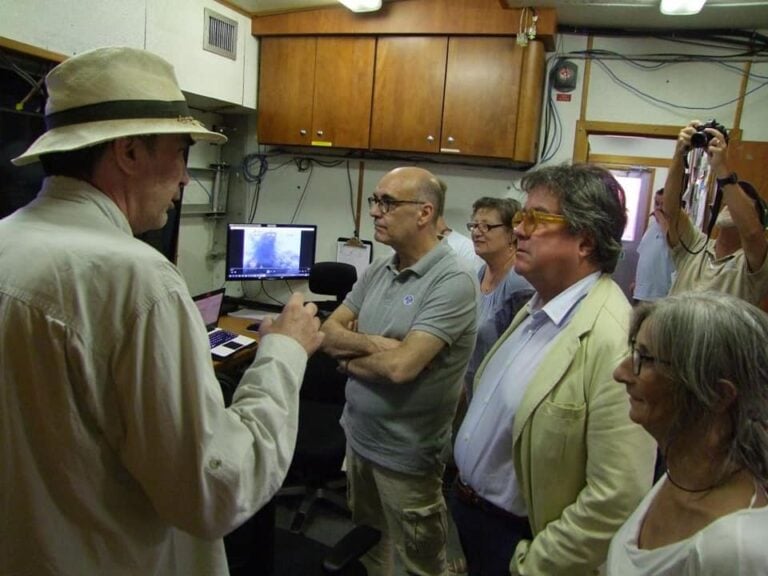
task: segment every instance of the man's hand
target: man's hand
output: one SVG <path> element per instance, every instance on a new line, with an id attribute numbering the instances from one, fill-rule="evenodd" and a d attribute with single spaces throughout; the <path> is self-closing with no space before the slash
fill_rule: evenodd
<path id="1" fill-rule="evenodd" d="M 725 136 L 715 129 L 706 127 L 705 131 L 712 136 L 707 148 L 707 152 L 709 159 L 710 166 L 714 172 L 717 178 L 723 178 L 731 173 L 727 165 L 727 144 Z"/>
<path id="2" fill-rule="evenodd" d="M 317 317 L 317 306 L 312 303 L 304 303 L 304 296 L 300 293 L 294 293 L 291 297 L 279 316 L 273 320 L 268 318 L 262 321 L 259 332 L 261 337 L 274 333 L 282 334 L 296 340 L 306 351 L 309 356 L 319 348 L 325 335 L 319 331 L 320 321 Z"/>
<path id="3" fill-rule="evenodd" d="M 687 154 L 691 147 L 691 136 L 697 132 L 696 127 L 701 124 L 699 120 L 694 120 L 680 130 L 676 143 L 676 147 L 675 154 L 681 158 Z"/>

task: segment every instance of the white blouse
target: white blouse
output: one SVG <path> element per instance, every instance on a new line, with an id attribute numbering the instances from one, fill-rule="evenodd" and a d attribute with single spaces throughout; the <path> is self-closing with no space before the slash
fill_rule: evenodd
<path id="1" fill-rule="evenodd" d="M 768 507 L 753 508 L 757 495 L 757 488 L 748 508 L 723 516 L 687 539 L 652 550 L 639 549 L 637 545 L 641 526 L 650 505 L 666 479 L 666 474 L 652 489 L 613 538 L 610 546 L 606 567 L 608 576 L 663 576 L 680 575 L 725 576 L 738 575 L 753 576 L 768 575 Z"/>

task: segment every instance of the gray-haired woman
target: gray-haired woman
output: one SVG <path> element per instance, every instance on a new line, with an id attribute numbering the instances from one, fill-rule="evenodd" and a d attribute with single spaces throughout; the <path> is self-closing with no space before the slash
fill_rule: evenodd
<path id="1" fill-rule="evenodd" d="M 768 316 L 754 306 L 729 294 L 706 293 L 685 293 L 636 308 L 629 337 L 633 352 L 615 369 L 614 378 L 626 385 L 630 400 L 630 417 L 655 437 L 666 460 L 667 471 L 612 540 L 607 563 L 608 574 L 624 576 L 678 574 L 768 574 L 768 495 Z"/>

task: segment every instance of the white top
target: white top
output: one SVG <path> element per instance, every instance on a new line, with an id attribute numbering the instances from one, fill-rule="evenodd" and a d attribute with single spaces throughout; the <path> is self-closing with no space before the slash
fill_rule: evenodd
<path id="1" fill-rule="evenodd" d="M 257 511 L 281 485 L 291 459 L 297 429 L 298 391 L 306 361 L 306 351 L 293 339 L 277 334 L 263 338 L 254 364 L 245 372 L 230 407 L 225 409 L 220 386 L 214 374 L 205 326 L 178 270 L 155 249 L 133 238 L 126 218 L 109 198 L 83 182 L 68 178 L 48 178 L 36 201 L 0 222 L 0 292 L 0 575 L 221 576 L 229 574 L 222 538 Z"/>
<path id="2" fill-rule="evenodd" d="M 477 272 L 484 263 L 482 259 L 475 254 L 473 241 L 462 234 L 452 230 L 443 236 L 444 240 L 456 253 L 460 258 L 466 262 Z"/>
<path id="3" fill-rule="evenodd" d="M 608 576 L 694 576 L 755 576 L 768 575 L 768 507 L 750 508 L 738 511 L 720 518 L 687 539 L 652 550 L 643 550 L 636 547 L 643 519 L 652 501 L 666 480 L 665 476 L 656 484 L 613 538 L 610 546 L 606 567 Z"/>

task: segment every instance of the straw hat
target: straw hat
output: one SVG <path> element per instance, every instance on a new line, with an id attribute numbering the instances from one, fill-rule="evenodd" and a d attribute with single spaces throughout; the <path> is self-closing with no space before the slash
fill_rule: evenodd
<path id="1" fill-rule="evenodd" d="M 47 130 L 22 154 L 11 161 L 18 166 L 38 161 L 40 155 L 75 150 L 122 137 L 155 134 L 188 134 L 194 141 L 206 141 L 219 144 L 228 141 L 224 135 L 207 130 L 204 125 L 191 117 L 184 97 L 178 85 L 172 66 L 160 57 L 144 50 L 122 47 L 110 47 L 89 51 L 68 59 L 54 68 L 46 78 L 48 97 L 45 114 Z"/>

